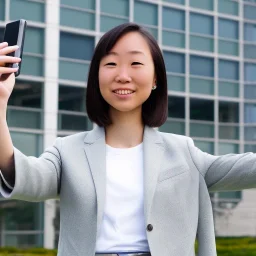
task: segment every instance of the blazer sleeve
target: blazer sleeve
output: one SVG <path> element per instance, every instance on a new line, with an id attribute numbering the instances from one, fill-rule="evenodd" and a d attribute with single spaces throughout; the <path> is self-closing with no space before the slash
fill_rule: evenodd
<path id="1" fill-rule="evenodd" d="M 47 148 L 41 156 L 37 158 L 35 157 L 30 157 L 26 156 L 16 148 L 14 148 L 15 176 L 15 182 L 13 187 L 8 184 L 4 179 L 3 175 L 1 173 L 0 184 L 0 192 L 3 197 L 10 199 L 15 199 L 34 202 L 42 201 L 47 199 L 59 197 L 58 196 L 60 192 L 61 180 L 61 147 L 62 139 L 58 138 L 52 147 Z"/>
<path id="2" fill-rule="evenodd" d="M 190 137 L 187 142 L 192 160 L 200 173 L 204 178 L 207 185 L 209 191 L 227 191 L 247 189 L 252 188 L 256 188 L 256 154 L 251 152 L 240 154 L 228 154 L 220 156 L 214 156 L 207 153 L 203 152 L 198 148 L 194 144 L 193 140 Z"/>

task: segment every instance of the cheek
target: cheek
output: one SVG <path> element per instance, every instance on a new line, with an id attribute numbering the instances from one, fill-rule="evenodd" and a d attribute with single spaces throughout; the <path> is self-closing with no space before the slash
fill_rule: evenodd
<path id="1" fill-rule="evenodd" d="M 153 87 L 152 86 L 154 82 L 154 69 L 152 68 L 148 69 L 141 70 L 141 71 L 137 76 L 137 80 L 142 86 L 143 84 L 145 88 L 149 87 Z"/>

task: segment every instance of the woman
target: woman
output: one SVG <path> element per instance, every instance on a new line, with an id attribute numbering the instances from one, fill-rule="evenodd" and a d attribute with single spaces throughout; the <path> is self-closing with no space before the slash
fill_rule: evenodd
<path id="1" fill-rule="evenodd" d="M 17 70 L 3 67 L 6 62 L 19 62 L 19 59 L 4 56 L 16 49 L 5 44 L 0 45 L 0 55 L 2 80 L 0 88 L 0 168 L 2 172 L 1 193 L 7 198 L 31 201 L 40 201 L 56 197 L 60 197 L 60 234 L 58 256 L 75 256 L 112 255 L 195 256 L 194 243 L 197 235 L 199 244 L 199 256 L 216 256 L 216 251 L 213 219 L 209 191 L 226 190 L 237 190 L 256 187 L 256 156 L 252 153 L 218 156 L 209 155 L 196 148 L 191 138 L 173 134 L 159 132 L 152 127 L 162 126 L 167 116 L 167 86 L 166 73 L 163 58 L 157 43 L 151 35 L 138 25 L 127 23 L 116 27 L 103 35 L 96 48 L 91 63 L 87 86 L 87 111 L 90 119 L 98 125 L 94 130 L 57 139 L 53 147 L 49 148 L 38 158 L 25 156 L 20 151 L 13 147 L 6 122 L 7 102 L 14 85 L 14 77 L 11 73 Z"/>

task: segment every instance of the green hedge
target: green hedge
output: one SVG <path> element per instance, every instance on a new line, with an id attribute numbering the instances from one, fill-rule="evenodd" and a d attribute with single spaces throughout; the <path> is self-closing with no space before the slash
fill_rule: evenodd
<path id="1" fill-rule="evenodd" d="M 0 256 L 33 256 L 37 255 L 52 256 L 56 256 L 57 254 L 57 250 L 50 250 L 42 248 L 21 249 L 20 249 L 13 247 L 3 247 L 1 248 L 0 249 Z"/>
<path id="2" fill-rule="evenodd" d="M 243 237 L 239 238 L 216 238 L 218 256 L 256 256 L 256 238 L 248 237 Z M 41 248 L 23 249 L 19 249 L 11 247 L 4 247 L 0 248 L 0 256 L 33 256 L 37 255 L 52 256 L 56 256 L 57 254 L 57 250 L 49 250 Z"/>

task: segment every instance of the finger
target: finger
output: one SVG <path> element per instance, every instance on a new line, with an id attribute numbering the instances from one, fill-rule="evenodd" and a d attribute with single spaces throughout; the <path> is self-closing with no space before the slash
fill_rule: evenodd
<path id="1" fill-rule="evenodd" d="M 17 71 L 18 71 L 19 68 L 18 67 L 16 68 L 10 68 L 4 67 L 0 67 L 0 74 L 4 74 L 13 73 Z"/>
<path id="2" fill-rule="evenodd" d="M 3 64 L 6 63 L 16 63 L 21 61 L 21 58 L 17 57 L 7 56 L 3 55 L 2 57 L 0 54 L 0 64 L 3 63 Z"/>
<path id="3" fill-rule="evenodd" d="M 4 48 L 8 46 L 8 43 L 7 42 L 3 42 L 1 43 L 0 44 L 0 49 Z"/>
<path id="4" fill-rule="evenodd" d="M 16 45 L 14 46 L 10 46 L 0 49 L 0 55 L 5 55 L 11 53 L 15 51 L 20 47 Z"/>
<path id="5" fill-rule="evenodd" d="M 21 62 L 21 59 L 17 57 L 5 56 L 0 56 L 0 67 L 5 67 L 7 63 L 17 63 Z"/>

